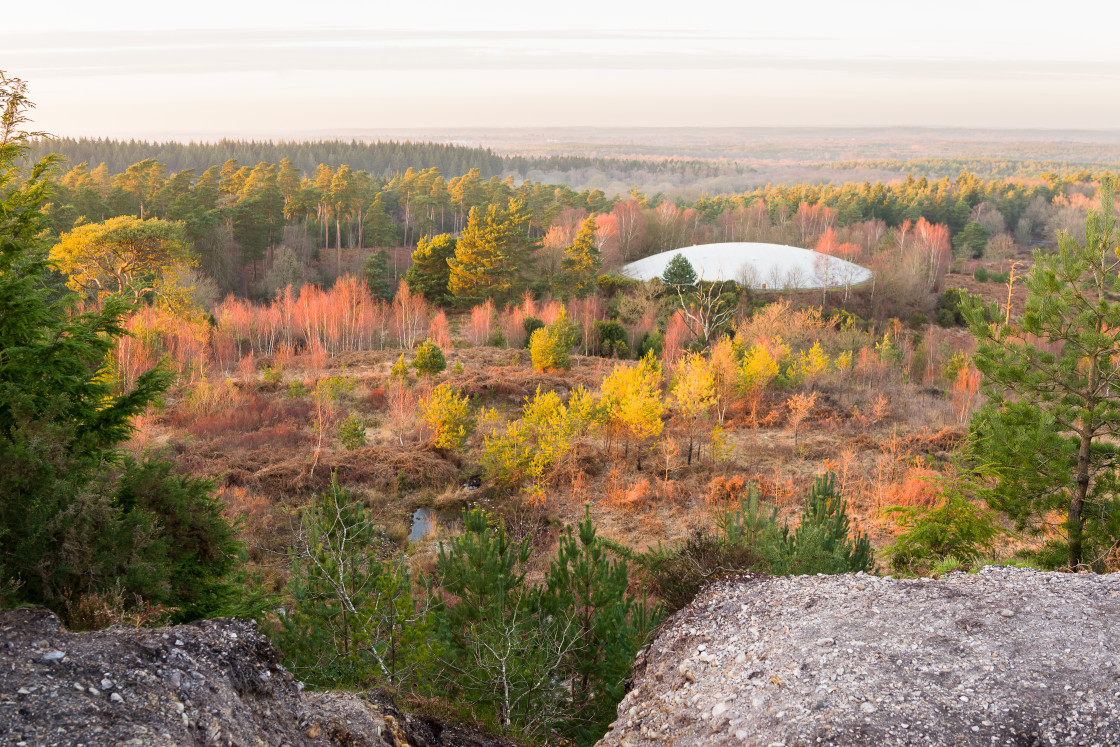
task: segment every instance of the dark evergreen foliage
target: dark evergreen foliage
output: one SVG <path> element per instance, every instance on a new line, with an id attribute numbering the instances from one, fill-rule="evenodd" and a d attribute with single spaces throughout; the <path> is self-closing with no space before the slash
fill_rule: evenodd
<path id="1" fill-rule="evenodd" d="M 74 297 L 55 290 L 43 238 L 45 226 L 43 209 L 50 198 L 47 180 L 55 161 L 46 158 L 22 173 L 14 165 L 27 151 L 27 134 L 20 131 L 28 105 L 20 81 L 0 76 L 0 343 L 0 462 L 5 465 L 0 478 L 0 601 L 43 603 L 65 615 L 89 595 L 116 594 L 127 604 L 173 606 L 181 620 L 215 612 L 230 599 L 225 580 L 239 548 L 209 493 L 209 484 L 173 475 L 168 464 L 153 460 L 121 460 L 116 448 L 130 435 L 132 418 L 157 400 L 169 381 L 168 372 L 158 368 L 142 374 L 133 390 L 117 395 L 103 371 L 106 357 L 124 331 L 121 320 L 131 306 L 119 298 L 107 297 L 98 310 L 77 314 Z"/>

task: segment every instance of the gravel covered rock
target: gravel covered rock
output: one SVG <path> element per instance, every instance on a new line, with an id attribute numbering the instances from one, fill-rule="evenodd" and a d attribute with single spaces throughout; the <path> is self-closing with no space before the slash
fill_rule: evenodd
<path id="1" fill-rule="evenodd" d="M 653 642 L 639 654 L 630 691 L 618 708 L 618 718 L 600 745 L 879 745 L 1120 745 L 1120 575 L 1075 575 L 991 566 L 976 574 L 954 573 L 942 579 L 901 580 L 864 575 L 780 577 L 743 576 L 716 582 L 666 622 Z"/>
<path id="2" fill-rule="evenodd" d="M 56 616 L 39 607 L 0 611 L 0 745 L 222 745 L 288 747 L 323 745 L 419 747 L 495 747 L 506 743 L 485 735 L 402 714 L 382 697 L 349 693 L 305 693 L 279 663 L 277 652 L 250 620 L 218 619 L 159 630 L 120 629 L 76 634 L 63 632 Z"/>

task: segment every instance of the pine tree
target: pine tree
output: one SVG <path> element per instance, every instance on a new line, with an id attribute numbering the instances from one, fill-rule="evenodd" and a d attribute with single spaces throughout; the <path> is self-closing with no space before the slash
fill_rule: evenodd
<path id="1" fill-rule="evenodd" d="M 861 532 L 850 536 L 850 521 L 847 515 L 845 502 L 836 488 L 834 473 L 828 472 L 815 479 L 798 527 L 791 536 L 786 534 L 785 562 L 774 572 L 794 574 L 824 573 L 830 574 L 873 570 L 874 554 L 868 537 Z"/>
<path id="2" fill-rule="evenodd" d="M 117 449 L 132 431 L 131 420 L 159 398 L 171 379 L 163 368 L 141 373 L 133 390 L 118 395 L 103 370 L 108 355 L 124 332 L 123 321 L 132 304 L 116 296 L 107 296 L 97 311 L 76 313 L 74 295 L 58 296 L 42 236 L 46 234 L 43 211 L 50 198 L 49 176 L 56 160 L 44 158 L 24 174 L 14 166 L 28 152 L 30 133 L 21 131 L 29 106 L 23 82 L 0 73 L 0 464 L 0 601 L 43 603 L 65 615 L 84 596 L 121 589 L 148 602 L 182 606 L 182 617 L 211 613 L 224 602 L 222 579 L 239 549 L 209 492 L 209 484 L 172 475 L 168 464 L 153 458 L 140 463 L 123 460 Z"/>
<path id="3" fill-rule="evenodd" d="M 694 267 L 682 253 L 676 253 L 667 264 L 662 276 L 662 280 L 664 284 L 679 290 L 696 285 L 698 279 Z"/>
<path id="4" fill-rule="evenodd" d="M 457 450 L 463 447 L 476 425 L 476 419 L 467 396 L 459 393 L 449 384 L 445 382 L 440 384 L 421 400 L 418 408 L 422 418 L 433 432 L 433 442 L 436 447 Z"/>
<path id="5" fill-rule="evenodd" d="M 376 298 L 390 300 L 393 296 L 393 291 L 389 276 L 389 256 L 387 250 L 381 249 L 373 252 L 367 257 L 363 265 L 363 274 L 371 294 Z"/>
<path id="6" fill-rule="evenodd" d="M 418 374 L 422 376 L 435 376 L 446 369 L 446 360 L 442 351 L 436 343 L 431 340 L 427 340 L 416 348 L 414 364 Z"/>
<path id="7" fill-rule="evenodd" d="M 532 363 L 536 370 L 544 371 L 570 368 L 570 351 L 577 341 L 578 332 L 574 324 L 569 320 L 565 309 L 561 308 L 560 313 L 552 324 L 534 329 L 529 335 L 529 346 Z M 526 319 L 526 330 L 528 331 L 528 319 Z"/>
<path id="8" fill-rule="evenodd" d="M 595 281 L 602 267 L 600 253 L 595 244 L 596 224 L 594 218 L 588 218 L 581 225 L 571 245 L 565 249 L 561 265 L 565 295 L 572 295 L 578 298 L 584 298 L 595 289 Z"/>
<path id="9" fill-rule="evenodd" d="M 448 287 L 451 272 L 448 262 L 455 256 L 457 243 L 456 239 L 449 234 L 441 234 L 431 237 L 426 236 L 421 238 L 411 256 L 413 263 L 406 273 L 405 278 L 413 292 L 421 293 L 434 304 L 443 305 L 447 303 L 450 297 Z"/>
<path id="10" fill-rule="evenodd" d="M 585 514 L 574 532 L 570 524 L 560 538 L 559 547 L 551 565 L 541 599 L 542 612 L 558 618 L 571 617 L 571 636 L 578 642 L 565 661 L 564 670 L 571 682 L 570 714 L 563 728 L 578 744 L 591 745 L 603 734 L 616 715 L 615 707 L 625 694 L 624 682 L 636 653 L 646 642 L 660 615 L 660 609 L 650 609 L 645 602 L 634 599 L 628 592 L 629 579 L 626 561 L 612 559 L 598 537 L 586 507 Z"/>
<path id="11" fill-rule="evenodd" d="M 292 607 L 280 617 L 281 626 L 275 637 L 284 656 L 286 665 L 304 681 L 325 686 L 367 686 L 375 680 L 397 688 L 413 683 L 435 653 L 429 641 L 432 622 L 427 609 L 413 597 L 408 564 L 403 556 L 384 562 L 376 556 L 380 533 L 365 508 L 333 480 L 330 489 L 306 510 L 296 544 L 289 587 L 292 598 Z"/>
<path id="12" fill-rule="evenodd" d="M 1120 372 L 1114 360 L 1120 345 L 1120 283 L 1117 278 L 1120 262 L 1112 186 L 1104 183 L 1100 191 L 1100 208 L 1087 214 L 1084 244 L 1063 232 L 1056 254 L 1035 250 L 1033 266 L 1025 281 L 1027 295 L 1022 322 L 1000 323 L 1001 314 L 972 300 L 964 312 L 979 346 L 973 361 L 984 376 L 983 389 L 989 401 L 972 422 L 972 435 L 980 460 L 990 466 L 998 485 L 985 496 L 988 504 L 1007 513 L 1021 526 L 1044 532 L 1049 526 L 1047 514 L 1057 511 L 1065 517 L 1062 543 L 1050 543 L 1050 563 L 1061 564 L 1056 555 L 1061 552 L 1070 569 L 1085 563 L 1087 550 L 1107 550 L 1120 540 L 1120 505 L 1116 498 L 1120 453 L 1114 441 L 1120 433 Z"/>
<path id="13" fill-rule="evenodd" d="M 484 213 L 476 208 L 472 208 L 465 228 L 457 243 L 454 257 L 448 260 L 450 271 L 448 290 L 461 305 L 472 306 L 488 299 L 502 304 L 517 297 L 524 286 L 523 275 L 528 257 L 535 246 L 529 237 L 528 226 L 530 219 L 521 202 L 512 199 L 507 210 L 500 209 L 497 204 L 491 203 Z"/>
<path id="14" fill-rule="evenodd" d="M 501 523 L 492 528 L 484 511 L 464 511 L 462 534 L 440 547 L 433 586 L 458 598 L 454 604 L 439 603 L 439 636 L 444 648 L 443 675 L 463 698 L 490 715 L 504 731 L 516 731 L 528 736 L 548 734 L 566 712 L 560 679 L 561 668 L 575 648 L 569 611 L 562 610 L 555 616 L 538 615 L 537 593 L 526 585 L 525 574 L 531 551 L 528 538 L 514 543 Z"/>

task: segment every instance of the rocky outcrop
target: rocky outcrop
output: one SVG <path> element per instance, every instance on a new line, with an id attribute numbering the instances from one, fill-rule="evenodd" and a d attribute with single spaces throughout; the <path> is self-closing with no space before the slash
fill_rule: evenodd
<path id="1" fill-rule="evenodd" d="M 939 580 L 899 580 L 863 575 L 796 577 L 741 577 L 715 582 L 665 624 L 653 642 L 639 654 L 630 692 L 619 706 L 619 717 L 600 745 L 950 745 L 1120 745 L 1120 576 L 1058 574 L 989 566 L 977 574 L 956 573 Z"/>
<path id="2" fill-rule="evenodd" d="M 277 652 L 250 620 L 220 619 L 156 630 L 119 629 L 77 634 L 62 632 L 58 618 L 40 607 L 0 611 L 0 745 L 222 745 L 288 747 L 323 745 L 418 747 L 490 747 L 506 743 L 483 735 L 400 713 L 386 699 L 349 693 L 305 693 L 279 663 Z"/>

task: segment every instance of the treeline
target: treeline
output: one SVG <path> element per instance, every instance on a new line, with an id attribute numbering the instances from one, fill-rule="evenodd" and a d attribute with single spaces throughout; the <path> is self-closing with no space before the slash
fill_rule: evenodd
<path id="1" fill-rule="evenodd" d="M 1038 181 L 982 179 L 966 172 L 957 177 L 869 183 L 772 185 L 736 194 L 701 197 L 691 201 L 633 190 L 625 197 L 609 197 L 600 189 L 577 191 L 562 185 L 485 176 L 479 168 L 449 178 L 438 168 L 409 168 L 388 177 L 342 165 L 336 168 L 320 163 L 308 172 L 286 156 L 277 163 L 262 161 L 251 167 L 231 158 L 218 165 L 177 171 L 158 159 L 141 160 L 115 173 L 104 161 L 95 166 L 83 161 L 56 176 L 56 189 L 45 216 L 52 235 L 61 236 L 81 224 L 130 215 L 182 222 L 201 275 L 195 287 L 212 286 L 213 301 L 229 293 L 269 299 L 288 284 L 328 284 L 347 273 L 368 275 L 372 286 L 389 294 L 412 263 L 424 264 L 408 282 L 444 305 L 471 306 L 488 297 L 502 304 L 524 293 L 565 296 L 572 288 L 563 263 L 584 262 L 587 272 L 613 272 L 629 261 L 690 245 L 722 241 L 761 241 L 812 248 L 876 267 L 898 268 L 909 247 L 910 227 L 945 226 L 945 241 L 934 241 L 939 272 L 949 265 L 943 249 L 951 244 L 961 256 L 1009 255 L 1020 248 L 1052 245 L 1058 230 L 1079 232 L 1095 182 L 1078 180 L 1084 174 Z M 468 274 L 481 263 L 502 292 L 460 293 L 448 285 L 456 263 Z"/>
<path id="2" fill-rule="evenodd" d="M 508 160 L 486 148 L 429 142 L 387 141 L 368 143 L 355 140 L 293 141 L 220 140 L 212 143 L 133 140 L 124 141 L 106 138 L 45 138 L 34 141 L 33 146 L 40 154 L 57 153 L 73 164 L 84 162 L 95 164 L 105 163 L 110 172 L 121 172 L 136 162 L 154 159 L 173 172 L 191 169 L 201 172 L 212 165 L 224 163 L 231 159 L 246 164 L 277 163 L 286 158 L 300 171 L 311 172 L 321 163 L 335 168 L 347 163 L 353 169 L 386 176 L 412 168 L 423 169 L 436 168 L 445 173 L 462 174 L 476 168 L 484 178 L 504 174 L 509 168 Z"/>
<path id="3" fill-rule="evenodd" d="M 919 159 L 877 159 L 841 161 L 818 164 L 815 168 L 834 170 L 870 169 L 892 171 L 901 174 L 922 174 L 930 178 L 953 177 L 964 172 L 990 179 L 1004 178 L 1049 180 L 1058 177 L 1064 177 L 1076 182 L 1097 181 L 1106 173 L 1120 171 L 1120 163 L 1113 161 L 1032 160 L 1008 158 L 923 158 Z"/>
<path id="4" fill-rule="evenodd" d="M 568 172 L 580 169 L 597 169 L 620 174 L 635 172 L 652 175 L 672 174 L 684 177 L 709 178 L 730 171 L 743 171 L 724 162 L 669 158 L 611 158 L 568 155 L 528 156 L 495 154 L 490 148 L 433 142 L 333 140 L 311 141 L 267 141 L 223 139 L 215 142 L 189 142 L 82 138 L 42 138 L 33 143 L 39 154 L 58 153 L 70 163 L 105 164 L 111 172 L 120 172 L 136 162 L 153 159 L 175 172 L 191 169 L 201 172 L 210 166 L 232 160 L 247 164 L 277 163 L 286 158 L 299 170 L 311 173 L 321 163 L 335 169 L 343 165 L 386 178 L 409 169 L 424 170 L 435 168 L 446 174 L 464 174 L 476 168 L 483 178 L 527 175 L 531 172 Z"/>

